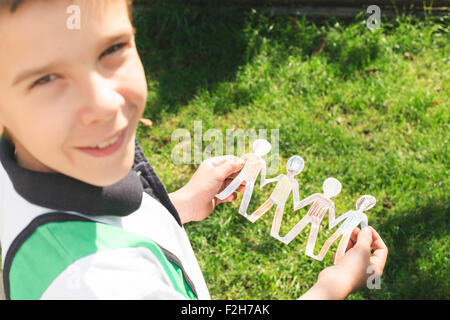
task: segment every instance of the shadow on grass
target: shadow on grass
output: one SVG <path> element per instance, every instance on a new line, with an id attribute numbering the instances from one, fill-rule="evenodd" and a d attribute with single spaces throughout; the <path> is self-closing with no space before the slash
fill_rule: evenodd
<path id="1" fill-rule="evenodd" d="M 137 30 L 136 40 L 149 82 L 149 113 L 153 121 L 159 121 L 161 112 L 176 113 L 191 100 L 197 96 L 210 96 L 206 107 L 218 114 L 224 114 L 239 107 L 252 104 L 254 100 L 260 98 L 251 85 L 267 79 L 276 79 L 278 66 L 288 63 L 287 59 L 294 57 L 307 60 L 313 55 L 322 55 L 335 71 L 337 77 L 343 80 L 358 75 L 368 75 L 379 70 L 373 62 L 388 55 L 383 37 L 391 31 L 402 29 L 405 44 L 418 37 L 416 33 L 404 30 L 409 23 L 398 24 L 395 19 L 391 22 L 383 22 L 383 28 L 372 32 L 365 25 L 366 13 L 359 13 L 354 19 L 343 22 L 332 17 L 322 20 L 314 20 L 301 16 L 278 16 L 237 6 L 219 6 L 212 0 L 201 6 L 190 5 L 185 2 L 155 1 L 145 6 L 137 7 L 134 14 L 134 23 Z M 243 81 L 236 79 L 239 70 L 250 64 L 253 68 L 257 63 L 266 64 Z M 417 39 L 409 50 L 422 47 Z M 255 57 L 264 57 L 255 62 Z"/>
<path id="2" fill-rule="evenodd" d="M 442 198 L 442 202 L 431 203 L 411 210 L 397 212 L 377 228 L 389 248 L 389 254 L 381 284 L 381 289 L 377 291 L 365 290 L 361 293 L 365 298 L 372 299 L 450 299 L 450 288 L 448 260 L 449 238 L 449 212 L 447 203 Z"/>
<path id="3" fill-rule="evenodd" d="M 359 25 L 348 32 L 343 31 L 328 35 L 332 21 L 321 21 L 327 28 L 322 28 L 303 16 L 297 17 L 275 16 L 233 6 L 223 6 L 219 7 L 212 2 L 200 7 L 179 3 L 155 1 L 152 5 L 136 8 L 134 16 L 134 24 L 137 30 L 136 41 L 149 82 L 149 113 L 154 121 L 159 121 L 161 111 L 175 113 L 197 95 L 206 93 L 215 95 L 215 99 L 208 99 L 215 114 L 225 114 L 233 109 L 252 103 L 254 93 L 246 86 L 233 85 L 238 69 L 246 65 L 262 52 L 266 55 L 267 73 L 276 72 L 277 66 L 283 64 L 291 55 L 307 59 L 320 48 L 322 36 L 328 37 L 335 42 L 335 46 L 330 45 L 322 51 L 328 56 L 331 63 L 337 63 L 340 71 L 346 75 L 364 67 L 368 59 L 374 59 L 378 51 L 377 40 L 372 41 L 368 37 L 350 41 L 361 32 Z M 215 91 L 224 86 L 220 92 Z"/>
<path id="4" fill-rule="evenodd" d="M 225 10 L 217 11 L 213 5 L 206 5 L 202 7 L 195 7 L 184 4 L 156 1 L 153 5 L 137 8 L 134 15 L 134 25 L 137 30 L 136 41 L 147 76 L 150 81 L 155 80 L 156 87 L 148 87 L 152 97 L 149 102 L 151 106 L 151 119 L 158 120 L 161 111 L 176 112 L 197 94 L 206 90 L 212 92 L 223 82 L 233 80 L 236 72 L 250 57 L 246 56 L 247 48 L 247 42 L 244 34 L 240 32 L 244 22 L 244 13 Z M 242 98 L 249 96 L 249 92 L 238 90 L 235 99 L 238 103 Z M 214 110 L 220 113 L 225 113 L 228 107 L 218 104 Z"/>

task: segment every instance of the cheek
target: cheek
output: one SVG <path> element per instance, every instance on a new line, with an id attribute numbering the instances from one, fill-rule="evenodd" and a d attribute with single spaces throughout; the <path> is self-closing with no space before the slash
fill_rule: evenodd
<path id="1" fill-rule="evenodd" d="M 48 152 L 52 152 L 49 148 L 56 147 L 58 151 L 64 144 L 69 135 L 70 130 L 73 126 L 73 122 L 70 115 L 66 115 L 61 113 L 50 112 L 46 113 L 41 110 L 41 113 L 37 114 L 31 114 L 26 121 L 27 125 L 24 126 L 25 122 L 20 124 L 20 129 L 28 141 L 33 141 L 33 145 L 40 146 L 37 148 L 47 150 Z"/>
<path id="2" fill-rule="evenodd" d="M 121 70 L 119 75 L 120 87 L 121 94 L 135 107 L 136 107 L 141 114 L 144 110 L 147 98 L 147 83 L 143 67 L 141 62 L 137 54 L 134 58 L 129 60 L 124 66 Z"/>
<path id="3" fill-rule="evenodd" d="M 67 118 L 51 113 L 42 113 L 38 115 L 30 112 L 26 116 L 22 116 L 12 129 L 16 137 L 28 152 L 33 156 L 34 162 L 40 162 L 50 167 L 58 169 L 61 165 L 61 159 L 66 159 L 66 145 L 72 123 Z"/>
<path id="4" fill-rule="evenodd" d="M 19 131 L 31 141 L 35 141 L 38 146 L 49 151 L 50 148 L 58 149 L 64 146 L 76 125 L 76 112 L 72 100 L 67 99 L 65 95 L 52 96 L 49 98 L 34 94 L 23 100 L 21 112 L 18 116 L 16 126 Z"/>

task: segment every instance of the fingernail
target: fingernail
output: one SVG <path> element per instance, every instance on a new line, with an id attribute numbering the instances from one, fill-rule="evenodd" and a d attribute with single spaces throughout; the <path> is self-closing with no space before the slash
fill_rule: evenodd
<path id="1" fill-rule="evenodd" d="M 368 234 L 372 232 L 370 231 L 369 227 L 364 227 L 364 229 L 363 227 L 361 231 Z"/>

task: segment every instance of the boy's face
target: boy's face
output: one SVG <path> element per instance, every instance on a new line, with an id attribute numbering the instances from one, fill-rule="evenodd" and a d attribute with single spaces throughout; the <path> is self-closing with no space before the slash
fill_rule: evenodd
<path id="1" fill-rule="evenodd" d="M 19 165 L 32 170 L 47 172 L 59 172 L 90 184 L 101 186 L 113 184 L 123 178 L 129 171 L 133 163 L 135 131 L 145 107 L 147 92 L 147 84 L 142 65 L 135 46 L 133 28 L 129 19 L 126 0 L 104 0 L 98 1 L 86 0 L 68 1 L 27 1 L 13 15 L 7 10 L 0 11 L 0 124 L 7 128 L 16 147 L 16 157 Z M 73 4 L 80 7 L 80 29 L 69 29 L 66 22 L 74 14 L 66 9 Z M 105 142 L 114 142 L 119 133 L 118 141 L 105 149 L 97 147 Z"/>

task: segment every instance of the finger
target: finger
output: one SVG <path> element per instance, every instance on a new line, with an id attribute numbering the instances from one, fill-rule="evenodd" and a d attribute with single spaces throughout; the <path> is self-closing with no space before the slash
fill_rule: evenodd
<path id="1" fill-rule="evenodd" d="M 231 179 L 229 180 L 231 181 L 238 176 L 238 172 L 236 172 L 232 173 L 229 177 L 228 175 L 227 179 Z"/>
<path id="2" fill-rule="evenodd" d="M 219 166 L 224 163 L 228 161 L 238 161 L 240 158 L 233 155 L 225 155 L 223 156 L 219 156 L 210 158 L 206 160 L 204 160 L 208 162 L 215 166 Z"/>
<path id="3" fill-rule="evenodd" d="M 372 232 L 373 245 L 374 249 L 378 249 L 378 248 L 382 249 L 386 249 L 387 251 L 387 247 L 386 245 L 378 233 L 373 227 L 369 226 Z"/>
<path id="4" fill-rule="evenodd" d="M 240 171 L 245 163 L 242 159 L 235 157 L 233 158 L 229 158 L 215 168 L 217 168 L 217 175 L 220 179 L 224 181 L 233 174 L 238 172 L 239 171 Z"/>
<path id="5" fill-rule="evenodd" d="M 246 191 L 245 190 L 246 185 L 244 183 L 242 184 L 238 187 L 236 191 L 237 191 L 242 194 Z"/>
<path id="6" fill-rule="evenodd" d="M 354 247 L 360 249 L 367 251 L 366 250 L 370 253 L 373 240 L 372 239 L 372 231 L 370 228 L 366 227 L 361 229 L 361 230 L 358 234 L 357 241 Z"/>
<path id="7" fill-rule="evenodd" d="M 226 181 L 224 181 L 221 189 L 223 189 L 227 187 L 233 180 L 234 179 L 228 178 L 226 179 L 224 180 Z"/>
<path id="8" fill-rule="evenodd" d="M 220 203 L 231 202 L 232 202 L 237 199 L 237 195 L 235 192 L 231 194 L 231 195 L 224 199 L 223 200 L 217 199 L 216 205 Z"/>
<path id="9" fill-rule="evenodd" d="M 349 241 L 347 245 L 346 252 L 352 248 L 353 248 L 357 241 L 358 235 L 360 231 L 360 229 L 356 227 L 353 231 L 350 237 Z"/>
<path id="10" fill-rule="evenodd" d="M 224 182 L 220 190 L 224 190 L 233 180 L 234 179 L 228 178 L 224 181 Z M 242 195 L 245 189 L 245 181 L 243 181 L 240 186 L 236 189 L 236 191 L 241 193 Z"/>
<path id="11" fill-rule="evenodd" d="M 353 231 L 351 235 L 351 239 L 353 243 L 356 243 L 357 241 L 358 235 L 361 230 L 357 227 L 356 227 Z"/>
<path id="12" fill-rule="evenodd" d="M 246 191 L 245 190 L 246 185 L 245 181 L 243 181 L 240 186 L 239 185 L 235 191 L 236 191 L 242 194 Z M 232 181 L 232 179 L 226 179 L 221 188 L 220 189 L 220 190 L 224 190 Z"/>
<path id="13" fill-rule="evenodd" d="M 388 253 L 388 249 L 384 242 L 376 231 L 372 227 L 368 227 L 371 228 L 373 239 L 372 247 L 374 248 L 374 251 L 371 258 L 371 262 L 376 265 L 379 269 L 380 273 L 381 274 L 384 268 L 387 258 Z"/>
<path id="14" fill-rule="evenodd" d="M 350 238 L 347 244 L 346 251 L 346 252 L 352 248 L 354 247 L 355 243 L 351 238 Z"/>

